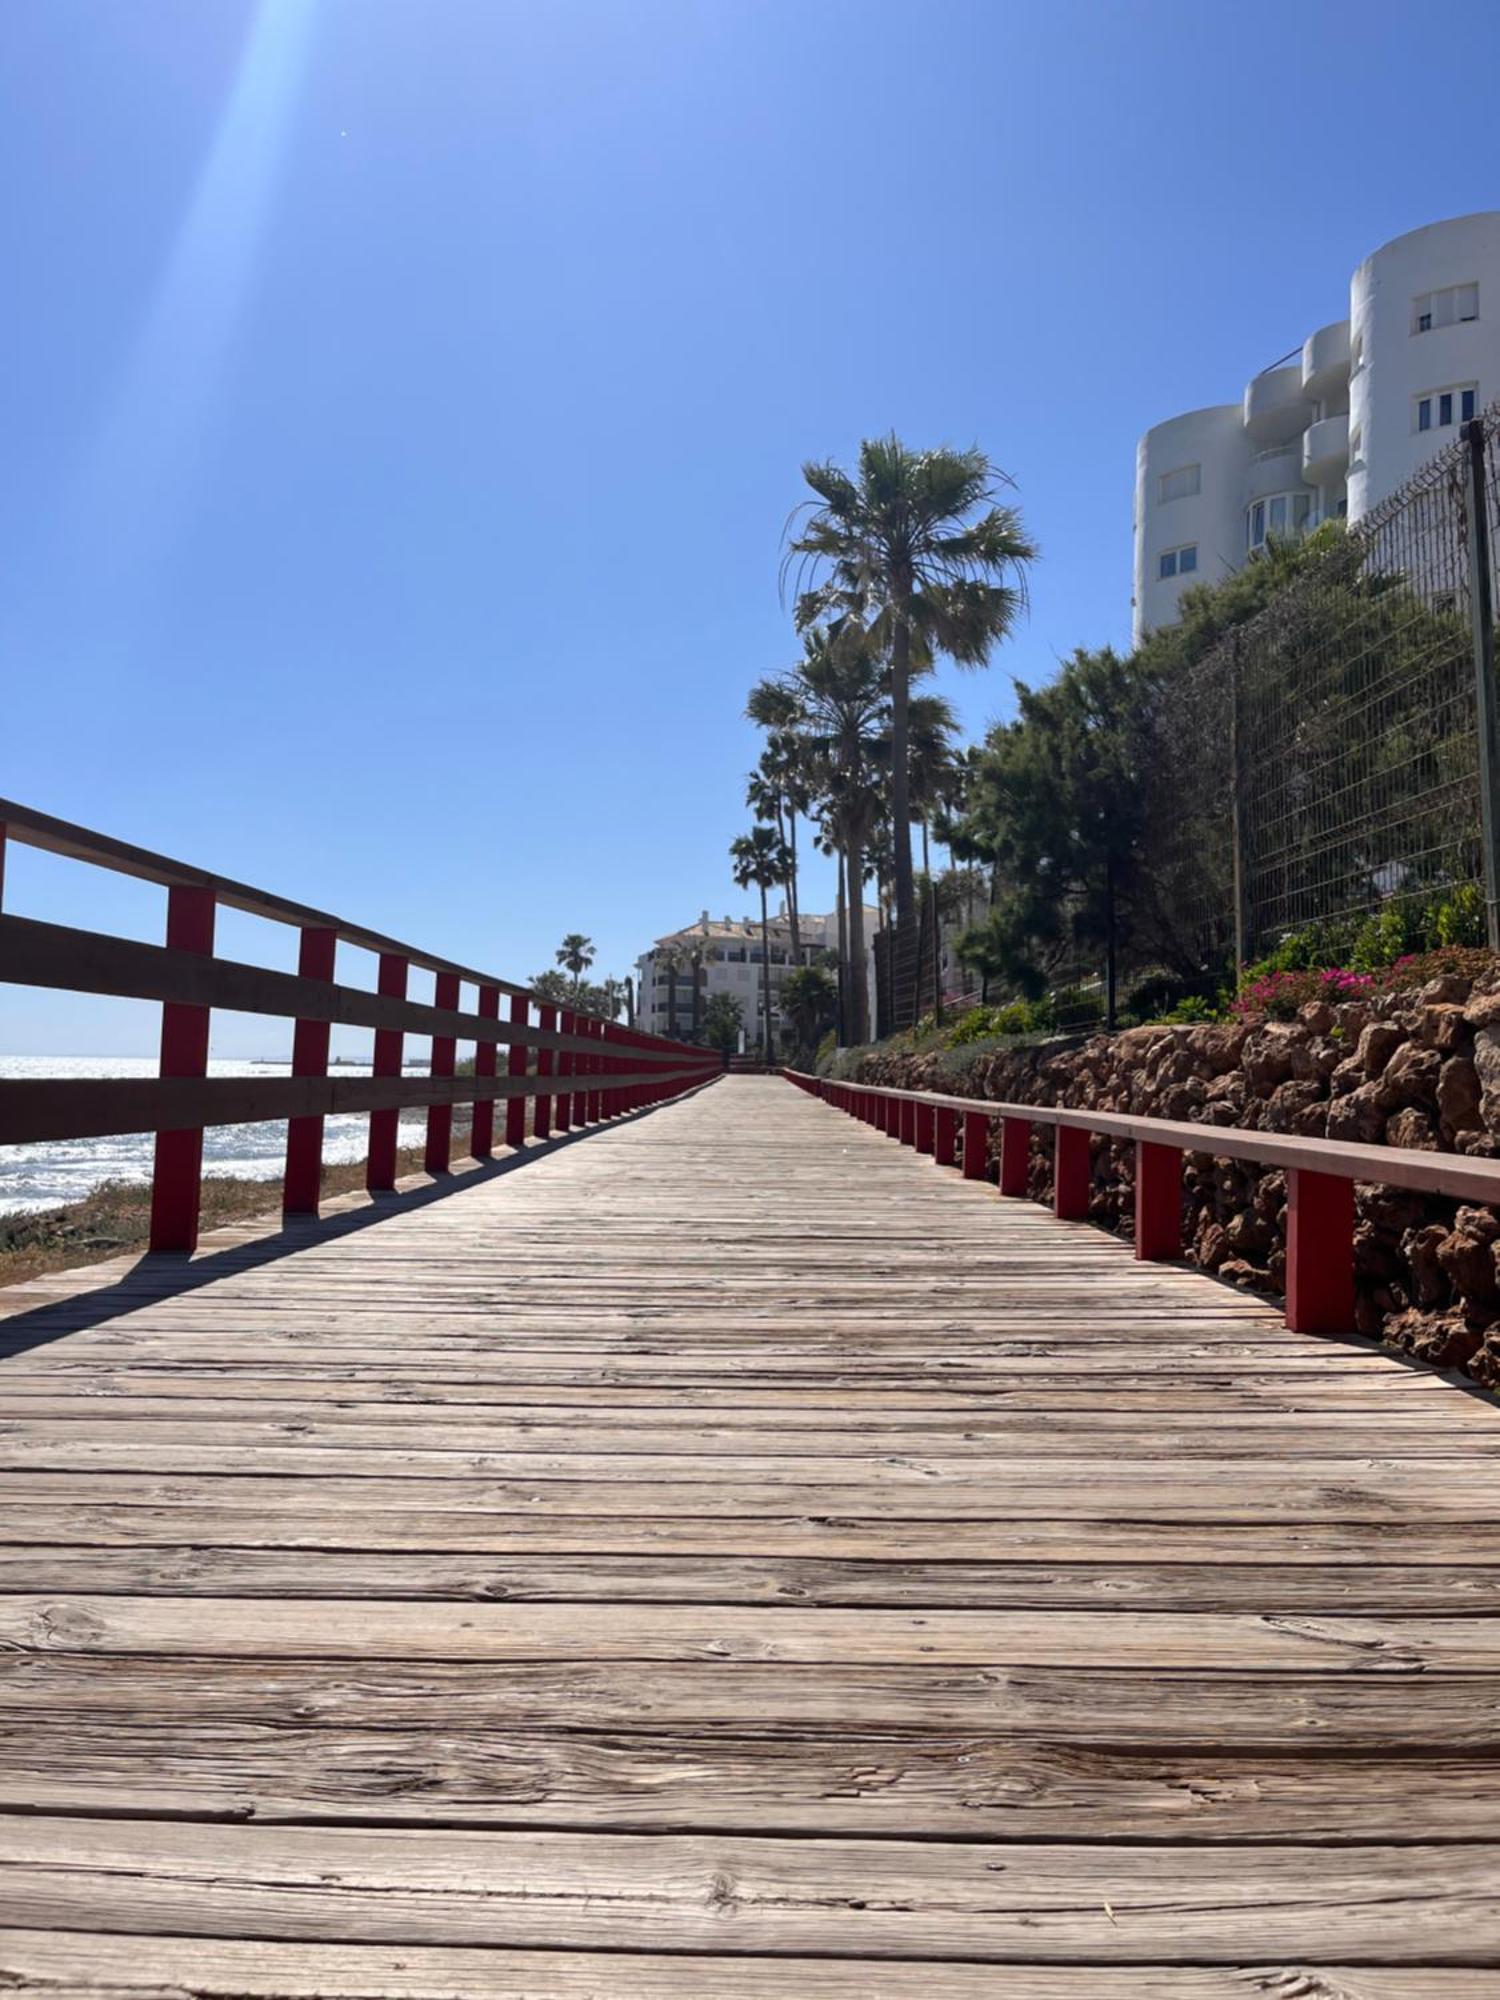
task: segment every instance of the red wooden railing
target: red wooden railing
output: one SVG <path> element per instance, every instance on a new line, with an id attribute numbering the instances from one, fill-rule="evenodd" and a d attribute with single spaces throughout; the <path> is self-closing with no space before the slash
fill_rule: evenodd
<path id="1" fill-rule="evenodd" d="M 1033 1125 L 1054 1127 L 1053 1207 L 1060 1219 L 1085 1219 L 1089 1212 L 1092 1177 L 1090 1134 L 1133 1142 L 1135 1149 L 1134 1254 L 1154 1262 L 1176 1259 L 1182 1248 L 1182 1163 L 1185 1152 L 1250 1162 L 1286 1172 L 1285 1311 L 1289 1329 L 1312 1333 L 1345 1333 L 1353 1329 L 1355 1312 L 1354 1239 L 1356 1182 L 1393 1186 L 1432 1195 L 1500 1206 L 1500 1162 L 1448 1154 L 1254 1131 L 1114 1112 L 999 1102 L 839 1081 L 785 1069 L 784 1076 L 799 1087 L 947 1165 L 955 1164 L 961 1134 L 962 1172 L 969 1179 L 988 1180 L 991 1127 L 1000 1124 L 999 1192 L 1010 1197 L 1026 1196 Z"/>
<path id="2" fill-rule="evenodd" d="M 0 982 L 162 1003 L 159 1076 L 139 1079 L 0 1079 L 0 1144 L 78 1139 L 155 1132 L 151 1249 L 186 1253 L 196 1247 L 204 1129 L 218 1124 L 288 1120 L 283 1202 L 287 1214 L 317 1213 L 325 1117 L 368 1112 L 367 1186 L 374 1192 L 395 1186 L 400 1111 L 426 1106 L 426 1170 L 448 1170 L 455 1104 L 472 1105 L 471 1151 L 482 1160 L 494 1151 L 494 1101 L 506 1101 L 505 1144 L 525 1144 L 529 1102 L 535 1138 L 590 1125 L 694 1088 L 721 1073 L 721 1057 L 697 1047 L 559 1009 L 518 986 L 292 902 L 0 799 Z M 165 943 L 159 946 L 2 913 L 6 841 L 35 847 L 164 886 L 167 891 Z M 207 1074 L 210 1018 L 215 1007 L 295 1021 L 289 1077 L 210 1078 Z M 215 914 L 221 905 L 290 926 L 300 933 L 297 974 L 284 973 L 214 955 Z M 375 1031 L 371 1077 L 329 1077 L 330 1031 L 335 1024 Z M 335 961 L 340 943 L 377 953 L 376 990 L 338 984 Z M 407 1077 L 401 1060 L 407 1035 L 431 1039 L 430 1076 Z M 434 973 L 432 1005 L 406 998 L 411 968 Z M 455 1075 L 459 1041 L 475 1045 L 475 1075 Z M 501 1044 L 509 1050 L 503 1075 L 496 1060 Z M 475 989 L 473 1009 L 464 1008 L 464 987 Z M 500 1020 L 501 994 L 509 996 L 508 1020 Z"/>

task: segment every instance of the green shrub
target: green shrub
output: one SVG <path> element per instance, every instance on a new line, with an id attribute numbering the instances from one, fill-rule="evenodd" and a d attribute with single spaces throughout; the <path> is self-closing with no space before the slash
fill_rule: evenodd
<path id="1" fill-rule="evenodd" d="M 1189 995 L 1179 1000 L 1174 1006 L 1154 1017 L 1157 1022 L 1172 1024 L 1185 1024 L 1214 1022 L 1223 1018 L 1223 1007 L 1198 995 Z"/>

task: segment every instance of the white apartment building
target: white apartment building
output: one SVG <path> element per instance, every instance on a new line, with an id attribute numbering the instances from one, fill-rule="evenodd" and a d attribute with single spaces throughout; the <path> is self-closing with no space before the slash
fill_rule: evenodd
<path id="1" fill-rule="evenodd" d="M 1320 328 L 1283 360 L 1250 379 L 1239 402 L 1183 413 L 1149 429 L 1138 443 L 1134 517 L 1134 639 L 1175 620 L 1183 588 L 1224 578 L 1274 536 L 1300 535 L 1330 517 L 1357 520 L 1399 487 L 1427 459 L 1458 436 L 1458 427 L 1500 392 L 1500 212 L 1489 211 L 1429 225 L 1397 238 L 1369 256 L 1351 276 L 1349 316 Z"/>
<path id="2" fill-rule="evenodd" d="M 702 1007 L 717 993 L 729 993 L 741 1003 L 745 1045 L 754 1047 L 759 1037 L 762 951 L 761 927 L 757 917 L 712 919 L 706 910 L 696 923 L 664 936 L 636 961 L 638 990 L 637 1017 L 640 1026 L 654 1033 L 669 1034 L 674 1017 L 679 1034 L 690 1031 L 693 1016 L 694 954 L 703 968 Z M 796 965 L 791 948 L 790 925 L 784 904 L 769 925 L 771 994 L 774 1026 L 779 1015 L 778 998 L 782 982 Z M 838 953 L 838 916 L 799 914 L 800 964 L 816 964 L 825 953 Z M 879 912 L 865 909 L 866 938 L 872 940 Z M 873 995 L 873 956 L 870 952 L 869 989 Z M 680 947 L 680 964 L 674 965 L 671 947 Z"/>

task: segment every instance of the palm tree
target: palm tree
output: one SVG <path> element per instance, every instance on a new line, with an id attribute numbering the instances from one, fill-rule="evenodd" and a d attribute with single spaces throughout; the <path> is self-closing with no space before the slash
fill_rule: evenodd
<path id="1" fill-rule="evenodd" d="M 693 981 L 692 1006 L 692 1038 L 695 1044 L 701 1041 L 707 977 L 707 966 L 712 954 L 713 946 L 705 921 L 701 921 L 691 946 L 691 966 Z"/>
<path id="2" fill-rule="evenodd" d="M 911 451 L 893 435 L 863 441 L 854 476 L 829 461 L 805 463 L 802 472 L 815 497 L 806 503 L 800 530 L 789 542 L 782 575 L 795 562 L 799 586 L 795 620 L 802 631 L 824 620 L 856 622 L 890 670 L 895 901 L 898 929 L 908 931 L 915 913 L 909 820 L 909 683 L 941 652 L 963 667 L 982 667 L 1012 627 L 1025 601 L 1026 570 L 1037 553 L 1015 508 L 997 503 L 1000 485 L 1009 483 L 979 449 Z"/>
<path id="3" fill-rule="evenodd" d="M 612 1022 L 618 1018 L 626 999 L 628 980 L 623 982 L 612 976 L 604 979 L 598 990 L 604 1013 L 603 1018 Z"/>
<path id="4" fill-rule="evenodd" d="M 942 1020 L 941 946 L 938 886 L 932 872 L 930 849 L 931 821 L 950 790 L 954 765 L 954 749 L 952 740 L 957 724 L 950 704 L 942 696 L 914 696 L 909 705 L 909 762 L 910 810 L 921 831 L 922 870 L 932 943 L 932 1008 L 935 1020 Z"/>
<path id="5" fill-rule="evenodd" d="M 583 934 L 573 933 L 565 936 L 555 955 L 556 963 L 572 975 L 574 999 L 578 997 L 581 987 L 583 975 L 592 965 L 596 956 L 592 940 Z"/>
<path id="6" fill-rule="evenodd" d="M 883 769 L 888 760 L 889 704 L 884 667 L 856 628 L 846 626 L 837 642 L 821 627 L 805 633 L 803 656 L 788 679 L 795 684 L 803 713 L 803 754 L 813 794 L 820 800 L 822 829 L 841 857 L 840 879 L 847 936 L 845 985 L 849 1019 L 843 1024 L 846 1039 L 863 1040 L 868 1030 L 868 1000 L 863 901 L 867 851 L 880 816 Z"/>
<path id="7" fill-rule="evenodd" d="M 675 1041 L 677 1037 L 677 1023 L 678 975 L 688 964 L 689 950 L 681 936 L 676 935 L 657 943 L 653 955 L 657 968 L 666 971 L 668 980 L 668 1036 Z"/>
<path id="8" fill-rule="evenodd" d="M 761 906 L 762 962 L 761 990 L 763 1059 L 769 1068 L 772 1060 L 769 926 L 767 891 L 785 879 L 787 860 L 786 844 L 771 826 L 759 824 L 731 843 L 729 851 L 734 868 L 734 880 L 739 887 L 759 886 Z"/>

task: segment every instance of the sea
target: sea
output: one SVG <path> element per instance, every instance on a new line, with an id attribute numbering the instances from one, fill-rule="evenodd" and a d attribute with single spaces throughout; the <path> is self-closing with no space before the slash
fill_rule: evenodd
<path id="1" fill-rule="evenodd" d="M 147 1133 L 61 1142 L 0 1146 L 0 1215 L 46 1210 L 79 1199 L 107 1180 L 150 1181 L 155 1137 Z M 209 1127 L 204 1135 L 204 1172 L 214 1176 L 273 1179 L 283 1167 L 287 1129 L 284 1121 Z M 159 1071 L 154 1057 L 0 1057 L 0 1079 L 154 1077 Z M 363 1159 L 369 1134 L 367 1113 L 329 1117 L 325 1124 L 324 1159 L 331 1164 Z M 209 1059 L 208 1074 L 214 1077 L 289 1076 L 290 1062 Z M 419 1144 L 426 1115 L 419 1109 L 401 1118 L 401 1144 Z M 331 1074 L 350 1077 L 370 1074 L 369 1065 L 338 1064 Z M 408 1076 L 425 1074 L 426 1064 L 407 1066 Z"/>

